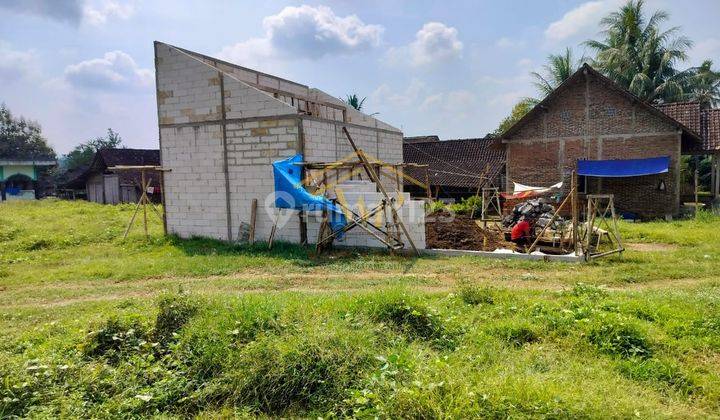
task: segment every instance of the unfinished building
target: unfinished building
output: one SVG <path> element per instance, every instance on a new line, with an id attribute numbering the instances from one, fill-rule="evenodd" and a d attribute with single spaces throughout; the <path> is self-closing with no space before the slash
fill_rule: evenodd
<path id="1" fill-rule="evenodd" d="M 280 224 L 275 239 L 293 242 L 314 242 L 319 228 L 319 218 L 292 211 L 282 211 L 272 208 L 274 187 L 272 162 L 301 153 L 306 162 L 334 162 L 353 157 L 353 150 L 341 131 L 345 126 L 359 147 L 368 155 L 390 164 L 400 164 L 403 160 L 403 133 L 396 128 L 357 111 L 340 100 L 320 90 L 160 42 L 155 42 L 155 55 L 161 165 L 168 170 L 164 176 L 165 223 L 168 232 L 183 237 L 200 236 L 235 241 L 241 236 L 242 227 L 250 223 L 253 198 L 259 201 L 253 236 L 259 240 L 267 239 L 279 214 Z M 341 187 L 350 205 L 369 206 L 380 198 L 375 186 L 359 173 L 336 170 L 322 174 L 309 171 L 310 179 L 329 178 L 332 185 Z M 396 198 L 402 205 L 399 212 L 417 248 L 424 248 L 424 214 L 422 201 L 411 200 L 408 193 L 400 193 Z M 380 246 L 379 242 L 365 234 L 353 231 L 347 234 L 344 244 L 355 246 Z M 389 186 L 392 178 L 386 177 Z"/>

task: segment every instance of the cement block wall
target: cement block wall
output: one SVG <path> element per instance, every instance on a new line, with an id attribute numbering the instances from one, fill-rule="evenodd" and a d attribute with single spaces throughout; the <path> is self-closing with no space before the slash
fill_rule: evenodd
<path id="1" fill-rule="evenodd" d="M 303 151 L 309 162 L 330 162 L 349 156 L 353 152 L 341 129 L 346 125 L 357 144 L 369 155 L 391 163 L 402 163 L 402 133 L 391 126 L 351 109 L 341 110 L 342 102 L 316 89 L 230 64 L 162 43 L 156 43 L 156 70 L 160 144 L 162 165 L 170 170 L 164 177 L 167 232 L 183 237 L 200 236 L 234 241 L 238 238 L 240 225 L 250 223 L 252 198 L 258 200 L 255 239 L 261 241 L 268 239 L 277 211 L 272 205 L 274 188 L 271 162 Z M 301 230 L 298 212 L 284 210 L 281 214 L 276 240 L 300 242 Z M 412 234 L 424 247 L 424 216 L 410 217 L 409 207 L 422 205 L 408 202 L 408 210 L 403 209 L 408 227 L 416 225 Z M 315 240 L 319 226 L 310 221 L 307 225 L 308 240 Z M 376 246 L 359 237 L 346 243 L 350 245 Z M 391 179 L 385 179 L 385 186 L 395 188 Z M 309 215 L 310 219 L 319 220 L 319 215 Z"/>

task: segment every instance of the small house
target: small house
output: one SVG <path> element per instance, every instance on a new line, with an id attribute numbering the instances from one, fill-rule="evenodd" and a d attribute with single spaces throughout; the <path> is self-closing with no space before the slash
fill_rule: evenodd
<path id="1" fill-rule="evenodd" d="M 50 167 L 55 166 L 57 162 L 54 158 L 49 157 L 27 158 L 4 158 L 0 157 L 0 201 L 40 198 L 43 194 L 40 190 L 39 185 L 43 171 Z"/>
<path id="2" fill-rule="evenodd" d="M 133 203 L 137 202 L 141 193 L 141 170 L 132 170 L 114 171 L 110 168 L 117 166 L 160 166 L 159 149 L 139 149 L 121 148 L 119 149 L 103 149 L 96 152 L 88 168 L 80 174 L 66 183 L 63 187 L 67 190 L 83 190 L 88 201 L 104 204 Z M 154 170 L 146 170 L 146 177 L 150 183 L 148 195 L 153 201 L 160 201 L 160 173 Z"/>

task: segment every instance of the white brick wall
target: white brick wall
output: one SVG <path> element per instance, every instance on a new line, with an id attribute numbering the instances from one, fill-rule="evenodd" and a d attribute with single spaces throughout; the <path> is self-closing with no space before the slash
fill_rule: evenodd
<path id="1" fill-rule="evenodd" d="M 272 208 L 274 184 L 271 162 L 296 154 L 300 147 L 300 132 L 304 137 L 305 161 L 328 162 L 350 157 L 354 161 L 353 152 L 339 125 L 334 122 L 305 118 L 297 113 L 297 103 L 290 105 L 288 96 L 275 98 L 273 94 L 259 90 L 248 83 L 292 93 L 312 100 L 336 103 L 341 102 L 321 91 L 242 68 L 221 63 L 158 43 L 157 48 L 158 109 L 160 118 L 161 154 L 164 167 L 172 170 L 165 175 L 165 194 L 168 231 L 182 237 L 199 236 L 227 239 L 227 195 L 223 168 L 222 115 L 219 71 L 224 72 L 223 80 L 226 118 L 232 120 L 226 123 L 227 154 L 232 236 L 236 240 L 241 223 L 250 223 L 250 208 L 252 199 L 258 199 L 255 240 L 267 240 L 277 213 L 281 213 L 276 239 L 297 242 L 300 238 L 300 226 L 297 212 Z M 369 155 L 391 163 L 402 163 L 402 133 L 379 131 L 376 126 L 390 131 L 395 128 L 350 109 L 347 114 L 354 126 L 347 126 L 357 145 Z M 419 248 L 424 246 L 424 219 L 416 217 L 422 210 L 422 203 L 407 201 L 399 210 Z M 383 246 L 364 232 L 357 230 L 347 236 L 345 245 Z M 312 242 L 316 239 L 320 213 L 311 216 L 307 234 Z M 342 112 L 327 108 L 333 120 L 342 119 Z M 390 192 L 396 187 L 393 179 L 382 179 Z M 378 197 L 376 193 L 368 192 L 367 203 Z M 367 179 L 367 175 L 361 170 L 353 178 Z"/>

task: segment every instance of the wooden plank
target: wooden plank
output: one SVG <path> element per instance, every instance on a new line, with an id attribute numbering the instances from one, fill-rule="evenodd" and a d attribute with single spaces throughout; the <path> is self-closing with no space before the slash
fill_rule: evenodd
<path id="1" fill-rule="evenodd" d="M 257 214 L 257 206 L 258 200 L 254 198 L 251 203 L 251 217 L 249 235 L 249 243 L 252 244 L 254 243 L 255 239 L 256 220 Z"/>

